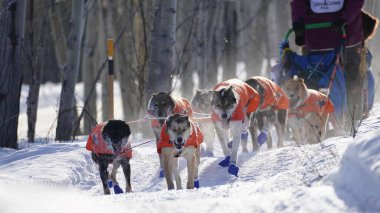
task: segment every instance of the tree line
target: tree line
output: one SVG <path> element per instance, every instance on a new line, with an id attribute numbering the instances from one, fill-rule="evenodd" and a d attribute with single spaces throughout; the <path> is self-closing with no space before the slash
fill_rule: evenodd
<path id="1" fill-rule="evenodd" d="M 237 66 L 239 62 L 243 63 L 248 76 L 265 75 L 278 56 L 277 45 L 291 25 L 289 1 L 262 0 L 111 0 L 0 0 L 0 147 L 17 148 L 17 132 L 21 87 L 22 83 L 30 86 L 27 101 L 28 131 L 28 141 L 33 142 L 35 138 L 35 128 L 38 110 L 39 89 L 42 83 L 49 81 L 63 84 L 57 113 L 56 140 L 65 141 L 73 139 L 76 135 L 87 134 L 98 120 L 108 120 L 107 61 L 107 38 L 115 39 L 115 75 L 120 87 L 124 120 L 134 120 L 144 115 L 149 97 L 154 92 L 179 90 L 182 96 L 190 99 L 195 88 L 208 89 L 217 83 L 218 73 L 222 73 L 222 80 L 236 77 Z M 74 93 L 77 82 L 84 82 L 84 106 L 79 108 Z M 375 15 L 379 15 L 380 5 L 377 0 L 367 0 L 364 8 Z M 96 82 L 102 86 L 101 94 L 96 94 Z M 98 111 L 97 95 L 101 97 L 101 111 Z M 374 45 L 369 48 L 377 53 L 380 47 Z M 198 75 L 198 81 L 193 81 L 193 75 Z M 371 43 L 379 42 L 376 37 Z M 375 69 L 380 66 L 374 62 Z"/>

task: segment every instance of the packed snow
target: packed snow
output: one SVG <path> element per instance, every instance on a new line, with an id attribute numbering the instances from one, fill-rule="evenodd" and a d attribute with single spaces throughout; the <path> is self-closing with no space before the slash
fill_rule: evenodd
<path id="1" fill-rule="evenodd" d="M 104 195 L 97 167 L 92 161 L 90 154 L 84 147 L 87 137 L 82 135 L 76 141 L 65 143 L 57 143 L 51 140 L 55 130 L 54 125 L 60 86 L 49 84 L 41 88 L 41 96 L 37 127 L 38 142 L 32 144 L 20 139 L 20 150 L 0 149 L 0 213 L 10 213 L 93 212 L 194 212 L 380 212 L 380 105 L 376 104 L 369 118 L 363 122 L 355 139 L 348 137 L 335 137 L 326 139 L 320 144 L 297 147 L 293 141 L 285 141 L 285 147 L 269 149 L 264 145 L 258 153 L 238 153 L 239 177 L 229 175 L 226 168 L 219 167 L 218 162 L 223 159 L 222 152 L 217 140 L 215 140 L 215 157 L 202 157 L 199 169 L 201 188 L 192 190 L 176 190 L 168 191 L 165 179 L 158 177 L 159 164 L 154 142 L 149 142 L 133 149 L 133 159 L 131 160 L 133 193 Z M 19 137 L 25 140 L 26 128 L 25 101 L 21 105 Z M 151 138 L 144 137 L 140 134 L 133 134 L 131 141 L 133 146 L 149 141 Z M 185 160 L 180 160 L 179 168 L 181 173 L 183 187 L 186 187 L 187 175 Z M 125 187 L 125 181 L 120 168 L 117 175 L 120 186 Z M 23 88 L 23 101 L 27 95 L 27 88 Z M 121 112 L 116 111 L 116 117 L 121 117 Z"/>

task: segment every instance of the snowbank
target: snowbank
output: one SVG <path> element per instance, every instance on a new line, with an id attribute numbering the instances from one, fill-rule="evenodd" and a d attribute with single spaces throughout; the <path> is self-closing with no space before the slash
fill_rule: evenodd
<path id="1" fill-rule="evenodd" d="M 373 211 L 380 212 L 380 130 L 374 132 L 360 135 L 347 149 L 342 157 L 341 166 L 337 172 L 331 176 L 337 195 L 345 202 L 347 206 L 356 207 L 363 211 Z"/>

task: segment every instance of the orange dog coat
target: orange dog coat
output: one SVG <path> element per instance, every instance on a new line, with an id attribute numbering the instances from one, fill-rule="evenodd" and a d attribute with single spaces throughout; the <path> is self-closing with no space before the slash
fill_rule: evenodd
<path id="1" fill-rule="evenodd" d="M 250 78 L 255 80 L 263 87 L 264 87 L 265 92 L 264 93 L 264 97 L 265 97 L 261 106 L 261 109 L 266 109 L 266 108 L 271 106 L 275 108 L 276 109 L 288 109 L 289 105 L 289 101 L 286 95 L 280 86 L 279 86 L 274 82 L 266 78 L 258 76 L 257 76 Z"/>
<path id="2" fill-rule="evenodd" d="M 222 82 L 215 86 L 213 90 L 217 91 L 223 88 L 228 88 L 233 85 L 233 90 L 235 91 L 238 96 L 239 97 L 234 97 L 236 98 L 238 102 L 236 106 L 234 111 L 231 116 L 231 121 L 236 121 L 241 120 L 243 121 L 246 113 L 250 113 L 256 111 L 259 105 L 260 101 L 260 97 L 257 91 L 243 81 L 236 79 L 232 79 Z M 212 112 L 211 118 L 213 122 L 217 121 L 221 120 L 221 119 L 218 114 L 214 112 L 214 109 Z"/>
<path id="3" fill-rule="evenodd" d="M 102 131 L 103 127 L 108 123 L 104 122 L 97 125 L 93 128 L 91 133 L 88 138 L 86 145 L 86 149 L 93 152 L 98 155 L 101 154 L 114 154 L 112 146 L 112 144 L 108 144 L 102 135 Z M 127 146 L 123 148 L 120 155 L 127 158 L 132 158 L 132 151 L 130 143 L 129 142 Z"/>
<path id="4" fill-rule="evenodd" d="M 196 148 L 203 142 L 204 138 L 203 134 L 198 126 L 194 125 L 191 121 L 190 123 L 191 133 L 188 139 L 185 144 L 185 147 L 192 146 L 193 146 Z M 173 147 L 173 142 L 170 141 L 170 137 L 167 132 L 167 127 L 166 122 L 163 126 L 161 133 L 161 134 L 158 145 L 157 146 L 157 151 L 160 155 L 162 147 Z"/>
<path id="5" fill-rule="evenodd" d="M 290 117 L 295 117 L 295 116 L 299 117 L 303 117 L 307 114 L 311 112 L 314 112 L 319 114 L 320 115 L 324 113 L 330 113 L 334 111 L 334 107 L 333 104 L 329 98 L 324 94 L 318 91 L 310 89 L 308 89 L 309 96 L 307 98 L 303 104 L 295 109 L 291 110 L 288 115 Z"/>

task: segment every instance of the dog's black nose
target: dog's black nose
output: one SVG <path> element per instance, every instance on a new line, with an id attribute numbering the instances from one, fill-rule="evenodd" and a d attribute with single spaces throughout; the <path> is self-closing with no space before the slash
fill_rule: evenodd
<path id="1" fill-rule="evenodd" d="M 221 115 L 222 119 L 226 119 L 227 117 L 227 113 L 226 115 L 225 113 Z"/>
<path id="2" fill-rule="evenodd" d="M 182 137 L 178 137 L 177 140 L 178 143 L 181 144 L 183 143 L 183 138 Z"/>

